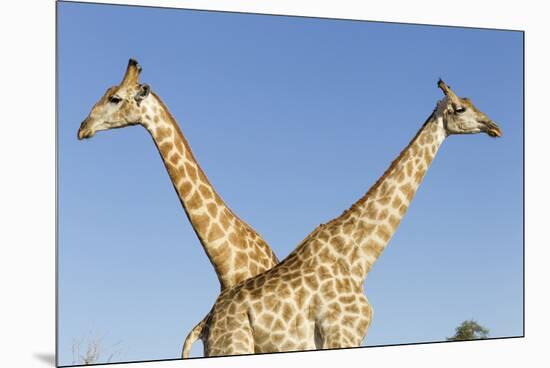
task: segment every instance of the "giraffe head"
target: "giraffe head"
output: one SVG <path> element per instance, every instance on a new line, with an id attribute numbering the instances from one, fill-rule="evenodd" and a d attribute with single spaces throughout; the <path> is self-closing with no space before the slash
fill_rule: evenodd
<path id="1" fill-rule="evenodd" d="M 110 87 L 97 103 L 95 104 L 87 118 L 82 122 L 77 135 L 78 139 L 83 139 L 92 137 L 96 132 L 110 129 L 139 124 L 143 121 L 142 114 L 141 104 L 150 94 L 150 88 L 148 84 L 139 84 L 139 75 L 142 69 L 134 59 L 130 59 L 122 82 L 117 86 Z"/>
<path id="2" fill-rule="evenodd" d="M 436 111 L 442 115 L 445 128 L 448 135 L 455 134 L 468 134 L 485 133 L 492 137 L 500 137 L 502 133 L 499 127 L 485 114 L 476 108 L 468 98 L 463 98 L 459 97 L 440 79 L 437 86 L 445 93 L 445 98 L 439 102 Z"/>

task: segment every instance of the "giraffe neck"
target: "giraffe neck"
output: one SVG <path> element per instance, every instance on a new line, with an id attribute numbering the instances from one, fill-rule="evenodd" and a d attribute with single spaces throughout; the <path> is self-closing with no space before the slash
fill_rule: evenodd
<path id="1" fill-rule="evenodd" d="M 359 256 L 354 263 L 361 271 L 361 279 L 363 280 L 396 231 L 434 158 L 446 137 L 446 133 L 442 119 L 434 113 L 429 118 L 410 143 L 392 163 L 385 173 L 357 204 L 357 210 L 353 212 L 357 215 L 356 229 L 352 236 L 356 238 L 359 252 Z"/>
<path id="2" fill-rule="evenodd" d="M 228 207 L 211 184 L 196 160 L 176 121 L 156 94 L 151 93 L 153 98 L 142 106 L 143 125 L 150 133 L 156 145 L 187 216 L 217 274 L 222 290 L 264 271 L 275 265 L 278 261 L 265 241 L 247 224 L 235 215 Z"/>
<path id="3" fill-rule="evenodd" d="M 405 214 L 431 163 L 446 135 L 442 120 L 433 113 L 413 139 L 394 161 L 379 180 L 371 187 L 367 193 L 339 217 L 319 227 L 304 240 L 294 253 L 305 262 L 305 268 L 314 263 L 331 268 L 333 273 L 350 272 L 358 284 L 362 284 L 373 264 L 387 245 Z"/>

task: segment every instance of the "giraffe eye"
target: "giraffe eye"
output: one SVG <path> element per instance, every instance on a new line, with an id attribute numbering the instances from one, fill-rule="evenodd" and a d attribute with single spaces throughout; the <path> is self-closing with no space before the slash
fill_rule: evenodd
<path id="1" fill-rule="evenodd" d="M 457 108 L 456 106 L 455 112 L 460 114 L 465 112 L 467 110 L 463 107 L 459 106 Z"/>
<path id="2" fill-rule="evenodd" d="M 119 104 L 117 103 L 121 102 L 121 98 L 117 96 L 112 96 L 108 99 L 110 100 L 108 101 L 114 104 Z"/>

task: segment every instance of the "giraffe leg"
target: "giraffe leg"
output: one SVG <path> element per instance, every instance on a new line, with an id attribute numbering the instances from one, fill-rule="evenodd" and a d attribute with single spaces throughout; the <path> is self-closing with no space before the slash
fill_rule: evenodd
<path id="1" fill-rule="evenodd" d="M 346 347 L 350 345 L 346 342 L 342 327 L 337 325 L 336 323 L 328 323 L 324 320 L 319 329 L 318 336 L 316 343 L 320 345 L 316 347 L 319 349 L 332 349 Z"/>
<path id="2" fill-rule="evenodd" d="M 244 332 L 241 330 L 233 334 L 231 338 L 232 340 L 228 350 L 228 355 L 254 354 L 255 353 L 253 337 L 251 331 Z"/>
<path id="3" fill-rule="evenodd" d="M 371 321 L 373 311 L 366 297 L 361 294 L 353 302 L 344 304 L 332 305 L 319 323 L 316 332 L 316 340 L 321 349 L 328 349 L 360 346 L 365 336 Z"/>
<path id="4" fill-rule="evenodd" d="M 362 343 L 366 336 L 369 327 L 371 323 L 374 311 L 368 300 L 365 295 L 361 295 L 361 297 L 359 300 L 359 304 L 360 312 L 358 316 L 356 327 L 357 333 L 357 337 L 360 337 L 360 341 L 358 341 L 358 347 Z"/>
<path id="5" fill-rule="evenodd" d="M 247 354 L 255 354 L 253 334 L 249 322 L 247 318 L 243 318 L 242 322 L 237 325 L 233 325 L 229 330 L 212 329 L 212 333 L 208 336 L 204 351 L 204 356 L 221 356 Z"/>

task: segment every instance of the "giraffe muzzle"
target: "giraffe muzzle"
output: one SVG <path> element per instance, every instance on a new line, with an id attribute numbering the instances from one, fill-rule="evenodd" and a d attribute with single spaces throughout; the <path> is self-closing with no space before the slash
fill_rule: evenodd
<path id="1" fill-rule="evenodd" d="M 77 134 L 77 138 L 80 140 L 86 139 L 92 137 L 94 133 L 89 127 L 88 129 L 88 119 L 85 119 L 81 124 Z"/>
<path id="2" fill-rule="evenodd" d="M 487 131 L 486 131 L 488 135 L 494 138 L 500 137 L 502 136 L 502 132 L 500 128 L 493 122 L 488 122 L 486 123 L 487 127 Z"/>

